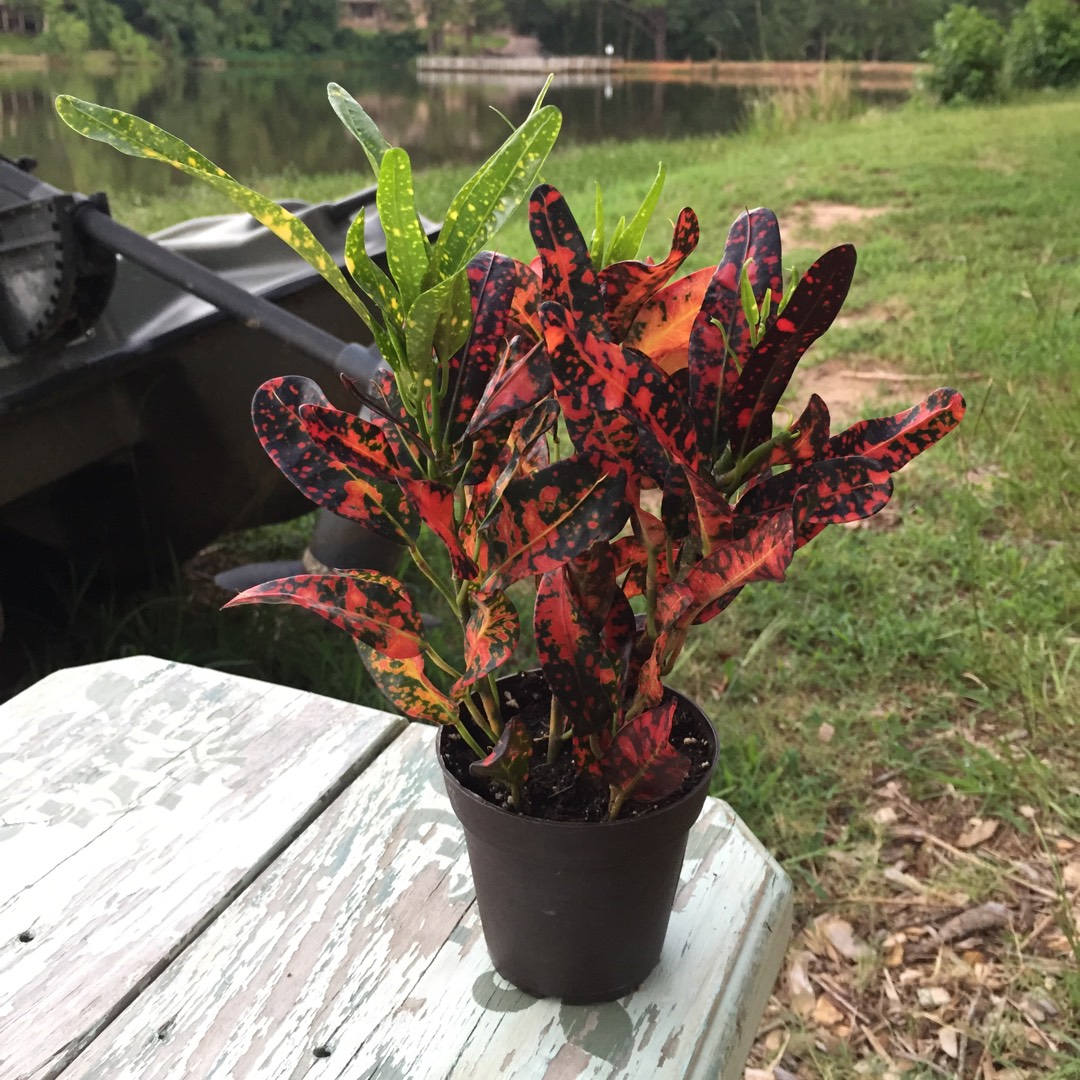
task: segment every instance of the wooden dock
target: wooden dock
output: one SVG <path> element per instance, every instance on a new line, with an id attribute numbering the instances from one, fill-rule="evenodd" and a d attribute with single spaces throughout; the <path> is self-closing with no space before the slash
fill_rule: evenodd
<path id="1" fill-rule="evenodd" d="M 849 79 L 861 89 L 910 90 L 924 64 L 892 62 L 802 61 L 676 61 L 663 63 L 625 60 L 600 56 L 501 57 L 493 56 L 450 57 L 445 56 L 417 57 L 416 68 L 422 81 L 470 81 L 477 78 L 494 80 L 541 79 L 552 73 L 558 82 L 608 82 L 618 80 L 660 82 L 690 82 L 739 85 L 811 86 L 830 76 Z"/>

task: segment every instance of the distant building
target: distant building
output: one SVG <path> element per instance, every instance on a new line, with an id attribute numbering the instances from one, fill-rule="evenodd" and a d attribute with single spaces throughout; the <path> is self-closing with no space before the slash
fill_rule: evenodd
<path id="1" fill-rule="evenodd" d="M 0 32 L 31 36 L 41 33 L 43 29 L 43 17 L 40 13 L 18 5 L 0 2 Z"/>

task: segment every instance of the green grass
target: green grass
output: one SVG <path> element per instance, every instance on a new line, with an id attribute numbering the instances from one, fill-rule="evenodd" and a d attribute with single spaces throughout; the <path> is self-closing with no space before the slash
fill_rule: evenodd
<path id="1" fill-rule="evenodd" d="M 907 315 L 896 320 L 834 329 L 807 361 L 848 357 L 957 386 L 967 397 L 970 413 L 960 431 L 897 479 L 900 525 L 891 531 L 831 529 L 800 554 L 785 585 L 753 588 L 697 639 L 677 678 L 704 701 L 720 724 L 727 750 L 722 789 L 781 858 L 806 859 L 832 833 L 828 822 L 860 804 L 874 775 L 897 767 L 924 794 L 952 784 L 989 811 L 1014 818 L 1023 773 L 1023 796 L 1060 810 L 1074 827 L 1080 824 L 1077 757 L 1070 746 L 1080 708 L 1080 595 L 1074 538 L 1080 530 L 1080 492 L 1071 466 L 1080 442 L 1078 311 L 1080 303 L 1080 217 L 1075 212 L 1075 177 L 1080 174 L 1080 100 L 1073 96 L 986 109 L 881 112 L 785 134 L 604 145 L 555 151 L 546 171 L 591 226 L 594 177 L 603 176 L 609 215 L 633 210 L 662 158 L 670 170 L 664 197 L 644 250 L 659 257 L 666 248 L 665 221 L 692 204 L 703 223 L 697 266 L 714 261 L 732 216 L 745 206 L 772 205 L 784 226 L 800 204 L 825 201 L 889 209 L 886 214 L 843 230 L 861 252 L 849 309 L 899 302 Z M 302 191 L 314 200 L 342 194 L 355 177 L 255 178 L 265 192 Z M 440 169 L 417 178 L 421 210 L 436 217 L 464 175 L 462 169 Z M 113 194 L 117 216 L 145 230 L 163 224 L 163 208 Z M 170 198 L 168 213 L 178 218 L 223 208 L 193 185 L 188 202 Z M 500 237 L 500 247 L 524 258 L 531 248 L 520 216 Z M 1021 728 L 1002 761 L 984 746 Z M 717 652 L 732 655 L 730 686 L 717 679 Z M 837 736 L 827 747 L 812 736 L 822 719 L 834 725 Z M 804 241 L 788 256 L 804 267 L 818 251 Z M 986 729 L 976 748 L 964 733 Z"/>
<path id="2" fill-rule="evenodd" d="M 881 834 L 870 815 L 875 793 L 891 777 L 943 824 L 975 813 L 1000 819 L 1034 847 L 1030 816 L 1074 834 L 1080 829 L 1080 559 L 1080 492 L 1075 463 L 1080 446 L 1080 222 L 1075 203 L 1080 164 L 1080 100 L 1073 94 L 990 108 L 928 111 L 917 107 L 773 134 L 569 148 L 552 155 L 545 178 L 562 189 L 591 231 L 594 179 L 604 177 L 604 202 L 613 216 L 634 211 L 662 158 L 668 165 L 667 187 L 644 251 L 661 258 L 669 240 L 666 222 L 690 204 L 702 219 L 703 239 L 693 266 L 715 262 L 731 218 L 746 206 L 768 205 L 797 226 L 804 204 L 828 202 L 888 209 L 877 217 L 830 233 L 829 241 L 855 240 L 860 261 L 847 309 L 893 306 L 902 316 L 835 328 L 805 362 L 888 368 L 911 378 L 911 395 L 873 402 L 882 410 L 908 405 L 922 385 L 953 384 L 966 395 L 970 411 L 960 430 L 898 477 L 892 528 L 830 529 L 799 555 L 784 585 L 755 585 L 692 642 L 672 681 L 699 699 L 719 725 L 723 750 L 716 788 L 793 874 L 804 910 L 845 903 L 859 876 L 836 869 L 836 852 L 875 857 Z M 264 673 L 347 697 L 362 693 L 350 649 L 314 619 L 285 619 L 280 611 L 179 616 L 177 602 L 157 599 L 115 627 L 113 649 L 135 651 L 161 631 L 185 658 Z M 193 186 L 189 200 L 150 205 L 114 192 L 116 216 L 143 229 L 224 207 Z M 358 186 L 356 176 L 245 178 L 269 193 L 331 198 Z M 421 210 L 437 218 L 465 171 L 441 169 L 417 178 Z M 502 235 L 499 247 L 523 258 L 532 250 L 520 217 Z M 995 896 L 995 874 L 972 872 L 962 882 L 974 902 Z M 1058 1006 L 1080 1024 L 1080 991 L 1064 979 Z M 823 248 L 804 235 L 787 256 L 803 268 Z"/>

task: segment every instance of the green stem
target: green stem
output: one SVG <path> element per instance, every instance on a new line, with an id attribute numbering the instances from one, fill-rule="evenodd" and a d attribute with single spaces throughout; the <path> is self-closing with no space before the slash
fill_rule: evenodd
<path id="1" fill-rule="evenodd" d="M 410 544 L 409 553 L 414 563 L 439 592 L 450 606 L 453 611 L 460 612 L 460 605 L 457 596 L 450 585 L 449 587 L 429 564 L 419 548 L 416 544 Z"/>
<path id="2" fill-rule="evenodd" d="M 484 714 L 477 705 L 473 695 L 467 694 L 464 700 L 466 706 L 474 722 L 484 735 L 488 737 L 493 745 L 497 740 L 497 738 L 490 728 L 485 718 Z M 486 756 L 481 750 L 480 757 Z"/>
<path id="3" fill-rule="evenodd" d="M 565 728 L 565 713 L 558 698 L 552 694 L 550 707 L 547 758 L 546 758 L 548 766 L 554 764 L 559 752 Z"/>
<path id="4" fill-rule="evenodd" d="M 783 432 L 756 447 L 746 455 L 738 460 L 733 467 L 720 475 L 717 480 L 718 485 L 725 495 L 729 496 L 735 492 L 755 469 L 778 447 L 790 444 L 796 434 L 791 432 Z"/>
<path id="5" fill-rule="evenodd" d="M 478 760 L 482 760 L 486 755 L 482 749 L 472 736 L 463 720 L 457 718 L 454 723 L 456 729 L 460 735 L 477 757 Z"/>
<path id="6" fill-rule="evenodd" d="M 497 701 L 497 696 L 493 694 L 491 688 L 481 683 L 477 683 L 477 692 L 481 699 L 488 722 L 488 726 L 497 738 L 502 732 L 503 727 Z"/>
<path id="7" fill-rule="evenodd" d="M 424 655 L 429 658 L 442 670 L 455 679 L 460 679 L 462 674 L 448 662 L 428 643 L 424 649 Z"/>
<path id="8" fill-rule="evenodd" d="M 646 621 L 648 637 L 655 640 L 658 635 L 656 617 L 657 597 L 658 560 L 656 550 L 650 546 L 647 550 L 646 583 Z"/>

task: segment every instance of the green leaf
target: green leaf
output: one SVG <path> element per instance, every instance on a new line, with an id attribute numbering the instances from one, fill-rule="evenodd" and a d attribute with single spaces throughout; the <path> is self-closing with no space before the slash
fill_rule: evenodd
<path id="1" fill-rule="evenodd" d="M 612 252 L 616 250 L 621 243 L 626 226 L 625 216 L 621 216 L 616 224 L 612 238 L 611 244 L 608 251 L 609 261 Z"/>
<path id="2" fill-rule="evenodd" d="M 590 244 L 590 256 L 594 270 L 600 270 L 604 265 L 604 231 L 603 202 L 601 186 L 597 181 L 595 200 L 595 225 Z"/>
<path id="3" fill-rule="evenodd" d="M 638 210 L 629 224 L 613 240 L 608 255 L 607 263 L 631 260 L 637 258 L 648 225 L 654 212 L 664 185 L 666 174 L 666 166 L 661 162 L 656 177 Z"/>
<path id="4" fill-rule="evenodd" d="M 432 288 L 420 294 L 410 308 L 405 321 L 406 353 L 409 371 L 421 383 L 430 382 L 434 372 L 432 352 L 440 324 L 453 318 L 451 308 L 457 278 L 438 283 Z"/>
<path id="5" fill-rule="evenodd" d="M 448 278 L 464 268 L 472 257 L 480 251 L 530 191 L 558 135 L 562 119 L 558 110 L 551 106 L 544 106 L 526 120 L 459 191 L 448 210 L 439 238 L 433 249 L 432 270 L 436 280 Z"/>
<path id="6" fill-rule="evenodd" d="M 345 264 L 351 275 L 363 291 L 387 316 L 388 320 L 400 326 L 404 315 L 399 291 L 392 281 L 370 257 L 366 249 L 366 231 L 365 210 L 361 209 L 348 230 L 345 243 Z"/>
<path id="7" fill-rule="evenodd" d="M 433 342 L 436 354 L 444 362 L 448 361 L 469 339 L 472 327 L 472 305 L 469 281 L 467 271 L 463 270 L 450 279 L 452 286 L 448 300 L 436 329 Z"/>
<path id="8" fill-rule="evenodd" d="M 391 148 L 385 153 L 380 170 L 376 202 L 386 240 L 386 252 L 388 265 L 400 293 L 400 299 L 406 314 L 422 290 L 422 285 L 428 266 L 428 255 L 425 237 L 416 212 L 410 160 L 406 151 L 400 148 Z"/>
<path id="9" fill-rule="evenodd" d="M 530 118 L 538 113 L 541 109 L 547 93 L 554 80 L 554 74 L 550 73 L 538 94 L 528 114 Z"/>
<path id="10" fill-rule="evenodd" d="M 739 283 L 740 293 L 740 301 L 746 321 L 750 331 L 751 343 L 755 345 L 761 318 L 759 306 L 753 290 L 753 285 L 751 279 L 751 268 L 754 260 L 748 259 L 743 263 Z"/>
<path id="11" fill-rule="evenodd" d="M 331 82 L 327 88 L 328 98 L 333 109 L 346 128 L 351 132 L 360 144 L 369 161 L 376 179 L 379 179 L 383 157 L 391 148 L 372 119 L 353 97 L 339 85 Z"/>
<path id="12" fill-rule="evenodd" d="M 56 100 L 56 110 L 61 119 L 77 133 L 112 146 L 130 156 L 164 162 L 205 182 L 226 196 L 284 241 L 328 281 L 356 312 L 370 329 L 374 329 L 373 317 L 328 252 L 305 224 L 284 208 L 241 184 L 222 169 L 181 140 L 148 121 L 124 112 L 87 102 L 68 95 L 61 95 Z"/>
<path id="13" fill-rule="evenodd" d="M 350 226 L 345 240 L 345 264 L 351 275 L 363 291 L 384 312 L 384 323 L 382 327 L 373 321 L 371 328 L 377 347 L 385 360 L 395 372 L 400 371 L 404 360 L 403 322 L 404 314 L 399 292 L 391 280 L 367 253 L 365 243 L 365 213 L 362 209 Z"/>

